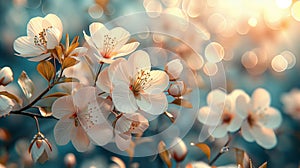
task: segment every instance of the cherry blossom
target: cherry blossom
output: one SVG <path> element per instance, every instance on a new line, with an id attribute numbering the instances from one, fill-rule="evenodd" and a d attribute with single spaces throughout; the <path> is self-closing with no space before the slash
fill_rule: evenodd
<path id="1" fill-rule="evenodd" d="M 15 51 L 19 53 L 18 56 L 29 58 L 30 61 L 40 61 L 45 59 L 51 56 L 50 50 L 55 48 L 59 44 L 62 37 L 63 28 L 61 20 L 55 15 L 53 14 L 48 14 L 45 18 L 39 17 L 32 18 L 29 22 L 27 26 L 27 36 L 23 36 L 16 39 L 14 42 L 13 46 Z"/>
<path id="2" fill-rule="evenodd" d="M 168 62 L 165 66 L 165 70 L 169 76 L 170 81 L 171 80 L 175 80 L 178 79 L 181 74 L 183 70 L 183 66 L 179 59 L 175 59 L 173 60 Z"/>
<path id="3" fill-rule="evenodd" d="M 217 89 L 210 92 L 207 97 L 207 102 L 208 106 L 206 106 L 202 107 L 199 111 L 198 120 L 202 123 L 209 126 L 209 130 L 208 130 L 211 135 L 216 138 L 220 138 L 225 136 L 227 132 L 233 132 L 237 131 L 240 127 L 242 122 L 242 118 L 238 115 L 237 116 L 235 104 L 236 98 L 240 95 L 246 95 L 246 93 L 241 90 L 235 90 L 231 93 L 227 95 L 226 93 L 222 91 Z"/>
<path id="4" fill-rule="evenodd" d="M 90 34 L 92 36 L 88 36 L 84 31 L 84 37 L 90 48 L 89 52 L 89 56 L 95 61 L 99 63 L 101 62 L 108 63 L 112 63 L 114 58 L 127 55 L 134 51 L 139 45 L 139 42 L 133 42 L 126 44 L 128 41 L 130 37 L 130 35 L 128 31 L 120 27 L 112 28 L 114 29 L 108 30 L 103 24 L 98 22 L 93 22 L 95 23 L 90 24 L 89 28 Z"/>
<path id="5" fill-rule="evenodd" d="M 283 103 L 284 107 L 284 111 L 289 115 L 294 118 L 298 120 L 300 120 L 300 90 L 298 89 L 294 89 L 287 93 L 283 94 L 281 97 L 281 102 Z"/>
<path id="6" fill-rule="evenodd" d="M 3 85 L 1 86 L 5 86 L 7 85 L 13 81 L 13 73 L 10 67 L 4 67 L 0 69 L 0 86 Z"/>
<path id="7" fill-rule="evenodd" d="M 44 163 L 45 162 L 48 160 L 50 155 L 52 151 L 52 147 L 48 140 L 47 139 L 43 134 L 39 132 L 39 133 L 35 135 L 34 139 L 33 139 L 29 148 L 29 151 L 31 155 L 34 162 Z"/>
<path id="8" fill-rule="evenodd" d="M 245 140 L 251 142 L 255 141 L 264 148 L 269 149 L 274 147 L 277 143 L 276 136 L 273 129 L 277 128 L 281 124 L 282 118 L 280 112 L 276 109 L 270 106 L 271 100 L 269 92 L 262 88 L 258 88 L 252 94 L 251 98 L 247 95 L 239 95 L 236 100 L 236 105 L 238 114 L 244 119 L 241 129 L 242 135 Z"/>
<path id="9" fill-rule="evenodd" d="M 111 140 L 113 135 L 112 130 L 110 124 L 106 122 L 111 106 L 111 101 L 107 99 L 103 99 L 96 96 L 97 93 L 95 87 L 83 87 L 71 95 L 62 97 L 56 100 L 53 104 L 52 108 L 53 116 L 59 119 L 54 129 L 54 136 L 57 144 L 61 145 L 65 145 L 71 140 L 75 148 L 79 151 L 86 151 L 88 148 L 91 141 L 97 145 L 103 146 Z"/>
<path id="10" fill-rule="evenodd" d="M 171 144 L 171 148 L 169 150 L 172 156 L 172 158 L 174 158 L 176 162 L 182 162 L 185 158 L 187 154 L 187 148 L 184 142 L 181 138 L 177 137 L 175 137 Z"/>
<path id="11" fill-rule="evenodd" d="M 163 113 L 166 109 L 168 104 L 166 96 L 163 92 L 167 87 L 169 83 L 169 78 L 167 74 L 163 71 L 157 70 L 151 70 L 151 66 L 150 59 L 147 53 L 140 50 L 135 52 L 129 57 L 128 61 L 120 57 L 116 63 L 112 63 L 108 69 L 103 71 L 98 78 L 101 79 L 97 84 L 100 89 L 111 93 L 114 104 L 117 109 L 118 110 L 125 113 L 130 113 L 135 112 L 138 110 L 142 110 L 151 114 L 156 115 Z"/>
<path id="12" fill-rule="evenodd" d="M 132 113 L 128 114 L 122 114 L 122 116 L 116 121 L 115 128 L 115 141 L 118 148 L 123 151 L 129 148 L 131 140 L 132 135 L 130 134 L 140 134 L 144 132 L 149 126 L 148 120 L 142 115 L 139 113 Z"/>

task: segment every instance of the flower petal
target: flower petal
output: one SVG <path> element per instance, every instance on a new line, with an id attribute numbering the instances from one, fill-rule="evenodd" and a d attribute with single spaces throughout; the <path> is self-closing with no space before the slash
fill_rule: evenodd
<path id="1" fill-rule="evenodd" d="M 74 105 L 76 105 L 80 110 L 81 112 L 86 111 L 86 107 L 87 108 L 89 103 L 96 103 L 97 105 L 97 92 L 95 87 L 82 87 L 75 93 L 73 97 Z"/>
<path id="2" fill-rule="evenodd" d="M 71 139 L 72 143 L 76 149 L 77 151 L 82 152 L 87 151 L 90 143 L 89 137 L 88 136 L 84 130 L 81 126 L 77 126 L 79 127 L 73 127 L 72 131 L 71 132 Z"/>
<path id="3" fill-rule="evenodd" d="M 101 146 L 105 145 L 111 141 L 113 137 L 113 131 L 111 126 L 107 123 L 101 123 L 103 124 L 98 124 L 86 130 L 88 135 L 95 144 Z"/>
<path id="4" fill-rule="evenodd" d="M 41 17 L 35 17 L 31 19 L 30 20 L 27 25 L 27 35 L 31 37 L 33 37 L 43 31 L 43 28 L 42 23 L 44 19 Z"/>
<path id="5" fill-rule="evenodd" d="M 35 141 L 33 144 L 30 152 L 34 162 L 38 162 L 36 161 L 40 158 L 43 153 L 45 149 L 45 146 L 42 144 L 39 148 L 37 145 Z M 46 143 L 42 141 L 41 143 Z"/>
<path id="6" fill-rule="evenodd" d="M 89 49 L 93 49 L 92 52 L 92 53 L 96 52 L 94 53 L 98 53 L 98 49 L 97 51 L 96 46 L 93 41 L 91 37 L 86 34 L 85 31 L 83 31 L 84 37 L 89 46 L 90 47 L 92 47 Z"/>
<path id="7" fill-rule="evenodd" d="M 271 107 L 270 106 L 267 110 L 262 113 L 261 117 L 259 117 L 259 122 L 265 126 L 265 127 L 270 128 L 275 128 L 279 127 L 280 123 L 281 125 L 282 119 L 280 112 L 276 109 Z"/>
<path id="8" fill-rule="evenodd" d="M 105 69 L 99 74 L 97 82 L 96 81 L 96 86 L 103 91 L 107 93 L 110 93 L 110 91 L 112 88 L 112 84 L 110 80 L 108 72 L 108 68 Z"/>
<path id="9" fill-rule="evenodd" d="M 146 52 L 141 50 L 138 50 L 136 51 L 130 55 L 128 59 L 129 65 L 130 65 L 132 70 L 132 74 L 137 74 L 137 72 L 141 69 L 145 70 L 149 70 L 151 69 L 151 65 L 149 56 Z"/>
<path id="10" fill-rule="evenodd" d="M 2 95 L 0 95 L 0 117 L 7 115 L 13 108 L 15 104 L 11 99 L 6 96 Z"/>
<path id="11" fill-rule="evenodd" d="M 116 108 L 120 111 L 126 113 L 130 113 L 134 112 L 138 109 L 135 98 L 132 92 L 129 88 L 129 85 L 123 82 L 115 85 L 113 90 L 112 93 L 112 99 Z"/>
<path id="12" fill-rule="evenodd" d="M 15 51 L 19 53 L 20 53 L 20 55 L 24 57 L 28 57 L 40 55 L 44 52 L 44 50 L 38 47 L 35 47 L 34 43 L 32 38 L 26 36 L 22 36 L 22 37 L 17 38 L 14 42 L 13 46 Z"/>
<path id="13" fill-rule="evenodd" d="M 236 131 L 240 128 L 243 121 L 243 120 L 240 116 L 236 114 L 233 118 L 229 125 L 228 124 L 227 130 L 231 132 L 235 132 Z"/>
<path id="14" fill-rule="evenodd" d="M 47 47 L 47 49 L 54 49 L 58 44 L 59 46 L 60 39 L 61 41 L 61 36 L 59 30 L 53 27 L 54 28 L 48 28 L 46 31 Z"/>
<path id="15" fill-rule="evenodd" d="M 158 94 L 162 92 L 168 87 L 169 83 L 169 76 L 163 71 L 157 70 L 153 70 L 155 71 L 150 71 L 150 79 L 151 79 L 148 84 L 149 86 L 149 87 L 145 89 L 145 93 L 146 92 L 150 94 Z"/>
<path id="16" fill-rule="evenodd" d="M 239 95 L 236 99 L 236 113 L 241 117 L 244 119 L 248 116 L 248 111 L 250 108 L 249 103 L 249 99 L 243 95 Z"/>
<path id="17" fill-rule="evenodd" d="M 44 54 L 34 57 L 27 59 L 30 61 L 38 62 L 47 59 L 45 58 L 49 58 L 51 55 L 51 53 L 47 53 L 45 54 Z"/>
<path id="18" fill-rule="evenodd" d="M 131 135 L 123 134 L 116 134 L 115 139 L 116 144 L 118 148 L 122 151 L 124 151 L 130 147 L 131 137 Z"/>
<path id="19" fill-rule="evenodd" d="M 137 104 L 141 110 L 142 110 L 153 115 L 158 115 L 162 113 L 166 110 L 168 106 L 168 102 L 165 94 L 163 93 L 159 93 L 161 94 L 140 94 L 140 96 L 141 97 L 137 98 Z"/>
<path id="20" fill-rule="evenodd" d="M 250 131 L 252 135 L 256 141 L 259 145 L 266 149 L 270 149 L 274 147 L 277 143 L 276 135 L 275 134 L 273 130 L 259 125 L 253 125 L 255 126 L 251 127 Z"/>
<path id="21" fill-rule="evenodd" d="M 66 96 L 59 98 L 53 103 L 52 108 L 53 116 L 59 119 L 67 115 L 69 115 L 75 112 L 76 111 L 75 107 L 73 103 L 73 97 L 71 96 Z"/>
<path id="22" fill-rule="evenodd" d="M 222 124 L 220 125 L 219 125 L 215 127 L 209 127 L 209 130 L 208 130 L 211 135 L 216 138 L 220 138 L 224 137 L 227 133 L 227 126 L 226 124 Z"/>
<path id="23" fill-rule="evenodd" d="M 207 104 L 209 105 L 224 104 L 225 100 L 227 96 L 227 95 L 224 91 L 217 89 L 213 90 L 207 95 Z"/>
<path id="24" fill-rule="evenodd" d="M 241 130 L 242 137 L 247 141 L 249 142 L 253 142 L 254 141 L 254 137 L 253 137 L 251 132 L 250 131 L 251 128 L 250 127 L 248 123 L 248 122 L 245 121 L 242 125 Z"/>
<path id="25" fill-rule="evenodd" d="M 171 61 L 166 64 L 165 69 L 165 70 L 168 74 L 171 80 L 173 80 L 178 79 L 181 74 L 183 70 L 183 66 L 179 59 L 175 59 Z"/>
<path id="26" fill-rule="evenodd" d="M 252 97 L 252 109 L 255 111 L 259 109 L 262 109 L 270 106 L 270 104 L 271 100 L 269 92 L 264 89 L 260 88 L 256 89 L 253 93 L 251 99 Z"/>
<path id="27" fill-rule="evenodd" d="M 124 83 L 126 83 L 128 86 L 129 88 L 130 78 L 132 77 L 132 73 L 130 67 L 129 69 L 128 60 L 127 62 L 124 58 L 120 58 L 116 60 L 110 65 L 108 73 L 109 73 L 109 77 L 113 84 Z"/>
<path id="28" fill-rule="evenodd" d="M 120 49 L 128 40 L 130 36 L 129 32 L 123 28 L 120 27 L 116 27 L 114 28 L 111 30 L 110 30 L 109 34 L 112 38 L 115 37 L 117 41 L 117 42 L 115 46 L 115 50 L 113 51 L 116 51 Z"/>
<path id="29" fill-rule="evenodd" d="M 43 23 L 42 23 L 44 28 L 48 28 L 48 27 L 52 26 L 58 29 L 59 32 L 63 32 L 63 26 L 61 21 L 59 17 L 54 14 L 48 14 L 44 19 Z"/>
<path id="30" fill-rule="evenodd" d="M 89 29 L 91 36 L 94 34 L 99 30 L 103 28 L 105 28 L 105 27 L 102 23 L 98 22 L 93 22 L 93 23 L 89 25 Z"/>
<path id="31" fill-rule="evenodd" d="M 136 50 L 140 43 L 138 42 L 134 42 L 126 44 L 120 48 L 117 52 L 117 54 L 112 57 L 116 58 L 122 56 L 128 55 L 129 54 Z"/>
<path id="32" fill-rule="evenodd" d="M 62 145 L 66 145 L 70 140 L 71 136 L 71 132 L 74 126 L 74 119 L 70 119 L 70 116 L 65 116 L 57 122 L 54 128 L 54 136 L 57 144 Z"/>
<path id="33" fill-rule="evenodd" d="M 92 34 L 90 31 L 91 35 L 91 38 L 93 42 L 98 50 L 98 51 L 102 51 L 102 50 L 104 47 L 105 35 L 108 35 L 109 32 L 108 29 L 104 26 L 102 27 Z"/>
<path id="34" fill-rule="evenodd" d="M 199 111 L 198 116 L 198 120 L 203 124 L 211 126 L 215 126 L 219 125 L 219 124 L 221 120 L 221 114 L 214 111 L 209 107 L 207 106 L 202 107 Z"/>

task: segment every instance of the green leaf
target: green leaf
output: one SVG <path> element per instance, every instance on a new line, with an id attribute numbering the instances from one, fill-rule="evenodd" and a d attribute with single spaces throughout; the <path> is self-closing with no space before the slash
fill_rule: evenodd
<path id="1" fill-rule="evenodd" d="M 210 160 L 211 154 L 211 150 L 209 146 L 207 144 L 203 143 L 198 143 L 194 144 L 196 143 L 191 143 L 192 146 L 196 146 L 197 147 L 207 156 L 208 160 Z"/>
<path id="2" fill-rule="evenodd" d="M 189 101 L 182 99 L 176 99 L 171 103 L 174 104 L 187 108 L 192 108 L 193 107 L 191 103 Z"/>

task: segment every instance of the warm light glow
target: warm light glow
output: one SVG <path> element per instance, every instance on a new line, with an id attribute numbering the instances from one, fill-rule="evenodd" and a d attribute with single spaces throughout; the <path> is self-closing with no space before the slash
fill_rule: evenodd
<path id="1" fill-rule="evenodd" d="M 91 6 L 90 6 L 88 10 L 89 15 L 94 19 L 98 19 L 99 18 L 103 15 L 103 11 L 102 7 L 96 4 Z"/>
<path id="2" fill-rule="evenodd" d="M 286 60 L 288 64 L 287 69 L 290 69 L 294 67 L 296 63 L 296 58 L 294 54 L 292 52 L 288 51 L 283 51 L 281 54 Z"/>
<path id="3" fill-rule="evenodd" d="M 224 16 L 218 13 L 215 13 L 209 16 L 211 17 L 208 18 L 208 22 L 207 23 L 209 28 L 215 32 L 218 33 L 223 33 L 225 31 L 227 24 L 227 22 Z"/>
<path id="4" fill-rule="evenodd" d="M 224 50 L 223 46 L 216 42 L 212 42 L 206 46 L 205 51 L 205 56 L 208 62 L 215 63 L 220 62 L 224 57 Z"/>
<path id="5" fill-rule="evenodd" d="M 276 0 L 276 5 L 280 8 L 284 9 L 289 7 L 292 3 L 292 0 Z"/>
<path id="6" fill-rule="evenodd" d="M 207 62 L 203 67 L 203 69 L 204 73 L 208 76 L 213 76 L 217 73 L 218 69 L 217 65 L 214 63 Z"/>
<path id="7" fill-rule="evenodd" d="M 291 9 L 291 11 L 292 15 L 295 20 L 300 21 L 300 1 L 298 1 L 294 3 Z"/>
<path id="8" fill-rule="evenodd" d="M 256 66 L 258 62 L 258 59 L 256 54 L 254 53 L 256 52 L 250 51 L 248 52 L 247 52 L 243 55 L 241 60 L 244 67 L 247 68 L 252 68 Z"/>
<path id="9" fill-rule="evenodd" d="M 286 59 L 281 55 L 279 55 L 275 56 L 272 60 L 271 65 L 274 71 L 278 72 L 282 72 L 286 70 L 288 65 L 288 63 Z"/>
<path id="10" fill-rule="evenodd" d="M 249 17 L 248 23 L 251 27 L 255 27 L 257 24 L 258 23 L 256 18 L 255 17 L 251 17 L 250 19 Z"/>
<path id="11" fill-rule="evenodd" d="M 144 6 L 147 12 L 151 12 L 147 14 L 150 16 L 151 17 L 158 17 L 162 11 L 162 6 L 160 2 L 156 0 L 145 0 L 144 2 Z"/>

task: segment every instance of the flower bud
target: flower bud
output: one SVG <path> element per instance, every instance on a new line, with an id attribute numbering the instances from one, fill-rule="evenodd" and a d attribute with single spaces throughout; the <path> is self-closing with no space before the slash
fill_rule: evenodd
<path id="1" fill-rule="evenodd" d="M 178 79 L 181 74 L 183 70 L 183 66 L 180 61 L 179 59 L 174 59 L 176 60 L 173 60 L 169 62 L 165 65 L 165 70 L 168 75 L 170 80 L 174 80 Z"/>
<path id="2" fill-rule="evenodd" d="M 5 67 L 1 69 L 0 72 L 0 87 L 1 85 L 5 86 L 12 82 L 13 80 L 13 73 L 10 67 Z"/>
<path id="3" fill-rule="evenodd" d="M 172 158 L 174 158 L 176 162 L 180 162 L 184 160 L 187 154 L 187 148 L 185 144 L 182 140 L 181 138 L 177 137 L 175 137 L 171 144 L 170 152 L 172 156 Z"/>
<path id="4" fill-rule="evenodd" d="M 36 134 L 31 142 L 29 149 L 29 153 L 30 153 L 34 162 L 44 163 L 49 159 L 49 155 L 50 155 L 52 151 L 52 147 L 48 140 L 45 138 L 43 134 L 39 132 L 39 133 Z"/>
<path id="5" fill-rule="evenodd" d="M 13 108 L 15 104 L 13 100 L 6 96 L 2 95 L 0 95 L 0 117 L 7 115 Z"/>
<path id="6" fill-rule="evenodd" d="M 175 83 L 171 84 L 168 90 L 169 94 L 174 97 L 179 97 L 183 95 L 184 95 L 184 94 L 186 91 L 186 87 L 183 81 L 176 81 Z"/>

